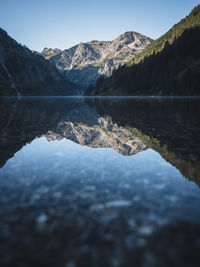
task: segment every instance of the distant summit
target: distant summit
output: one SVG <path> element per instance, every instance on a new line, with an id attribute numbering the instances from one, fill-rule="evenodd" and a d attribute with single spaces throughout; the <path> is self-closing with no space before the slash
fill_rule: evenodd
<path id="1" fill-rule="evenodd" d="M 44 56 L 46 58 L 51 57 L 49 56 L 53 56 L 63 51 L 57 48 L 54 49 L 45 47 L 40 54 Z"/>

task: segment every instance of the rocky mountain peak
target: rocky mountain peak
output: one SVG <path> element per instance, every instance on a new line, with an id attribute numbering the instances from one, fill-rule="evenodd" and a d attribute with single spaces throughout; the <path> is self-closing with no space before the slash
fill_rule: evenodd
<path id="1" fill-rule="evenodd" d="M 152 39 L 141 34 L 133 31 L 128 31 L 116 38 L 113 42 L 113 46 L 116 47 L 117 50 L 126 48 L 134 49 L 136 51 L 141 48 L 142 50 L 144 45 L 145 47 L 150 44 L 151 44 L 153 40 Z"/>
<path id="2" fill-rule="evenodd" d="M 115 39 L 111 41 L 101 41 L 93 40 L 89 42 L 84 43 L 82 42 L 77 45 L 63 51 L 59 49 L 44 48 L 44 49 L 41 53 L 45 58 L 49 60 L 52 65 L 62 72 L 63 75 L 68 79 L 84 87 L 87 87 L 91 84 L 95 84 L 97 79 L 102 75 L 107 77 L 111 75 L 113 70 L 117 68 L 122 65 L 144 49 L 150 44 L 152 43 L 152 39 L 139 33 L 132 31 L 128 31 L 119 36 Z"/>
<path id="3" fill-rule="evenodd" d="M 119 36 L 115 39 L 114 38 L 114 42 L 127 41 L 131 42 L 130 43 L 134 41 L 135 41 L 135 37 L 136 39 L 139 34 L 133 31 L 128 31 L 124 33 Z"/>

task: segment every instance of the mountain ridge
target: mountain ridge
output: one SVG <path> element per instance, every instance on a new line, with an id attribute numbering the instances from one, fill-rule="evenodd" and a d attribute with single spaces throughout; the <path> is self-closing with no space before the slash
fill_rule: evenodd
<path id="1" fill-rule="evenodd" d="M 146 36 L 136 32 L 132 31 L 128 31 L 111 41 L 100 41 L 94 40 L 90 42 L 80 43 L 68 49 L 62 51 L 56 47 L 55 49 L 49 48 L 44 48 L 40 54 L 44 56 L 49 62 L 61 72 L 63 76 L 69 80 L 85 87 L 87 87 L 91 84 L 95 84 L 97 79 L 103 75 L 107 77 L 111 75 L 114 69 L 115 69 L 122 65 L 144 49 L 145 48 L 152 43 L 152 39 Z"/>

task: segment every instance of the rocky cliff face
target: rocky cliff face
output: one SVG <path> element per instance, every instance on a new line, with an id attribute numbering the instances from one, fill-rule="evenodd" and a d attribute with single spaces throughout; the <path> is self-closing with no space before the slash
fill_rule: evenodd
<path id="1" fill-rule="evenodd" d="M 13 39 L 3 30 L 0 27 L 0 95 L 66 95 L 73 94 L 75 90 L 79 90 L 80 87 L 64 79 L 59 72 L 40 55 L 34 53 L 26 47 L 19 44 Z"/>
<path id="2" fill-rule="evenodd" d="M 113 41 L 93 41 L 85 43 L 81 43 L 69 49 L 62 51 L 58 49 L 45 48 L 41 53 L 45 58 L 49 60 L 51 64 L 57 68 L 65 77 L 71 81 L 81 85 L 87 87 L 91 84 L 95 84 L 96 80 L 102 75 L 106 76 L 110 76 L 112 73 L 112 71 L 122 65 L 144 49 L 150 44 L 152 43 L 152 39 L 141 34 L 131 31 L 125 33 L 121 35 Z"/>

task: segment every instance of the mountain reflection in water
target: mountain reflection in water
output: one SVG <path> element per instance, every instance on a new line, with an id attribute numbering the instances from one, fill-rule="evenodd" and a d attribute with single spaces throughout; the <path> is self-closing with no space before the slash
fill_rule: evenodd
<path id="1" fill-rule="evenodd" d="M 168 266 L 169 259 L 175 266 L 198 266 L 200 262 L 199 254 L 195 252 L 199 249 L 200 217 L 199 209 L 200 201 L 199 187 L 200 183 L 200 143 L 199 139 L 200 125 L 199 115 L 200 107 L 200 99 L 183 98 L 55 98 L 11 98 L 0 98 L 0 183 L 1 225 L 0 236 L 1 242 L 0 251 L 3 256 L 0 260 L 1 265 L 18 265 L 33 266 L 40 264 L 51 266 L 82 266 L 82 261 L 88 266 L 129 266 L 135 264 L 143 266 Z M 52 250 L 56 254 L 52 260 Z M 190 246 L 186 240 L 190 240 Z"/>

